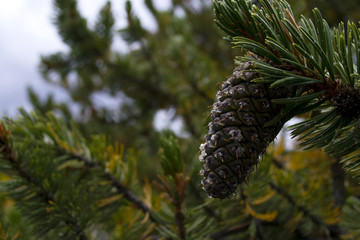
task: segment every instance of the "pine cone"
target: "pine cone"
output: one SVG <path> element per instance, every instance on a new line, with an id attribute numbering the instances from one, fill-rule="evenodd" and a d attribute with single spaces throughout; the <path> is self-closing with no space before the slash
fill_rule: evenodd
<path id="1" fill-rule="evenodd" d="M 200 160 L 204 164 L 200 174 L 204 176 L 202 183 L 203 188 L 210 197 L 223 199 L 230 196 L 249 174 L 257 164 L 260 156 L 264 154 L 269 143 L 272 142 L 280 130 L 283 124 L 278 123 L 268 127 L 263 126 L 281 111 L 283 105 L 277 105 L 271 102 L 271 99 L 287 97 L 289 92 L 288 88 L 270 88 L 268 84 L 250 82 L 252 80 L 259 77 L 256 72 L 251 72 L 252 66 L 252 62 L 244 62 L 240 66 L 236 67 L 232 75 L 222 84 L 222 88 L 218 91 L 217 96 L 218 101 L 214 104 L 211 113 L 212 120 L 209 124 L 209 131 L 205 138 L 205 143 L 201 144 L 200 149 L 201 153 Z"/>

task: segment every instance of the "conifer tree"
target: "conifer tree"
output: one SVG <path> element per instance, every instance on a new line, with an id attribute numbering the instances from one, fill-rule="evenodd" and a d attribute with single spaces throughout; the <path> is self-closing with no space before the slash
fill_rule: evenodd
<path id="1" fill-rule="evenodd" d="M 55 0 L 55 24 L 63 41 L 69 46 L 69 51 L 41 57 L 40 70 L 47 81 L 59 85 L 68 91 L 73 102 L 79 103 L 81 111 L 75 114 L 63 103 L 57 103 L 50 97 L 44 102 L 37 97 L 36 90 L 29 89 L 29 95 L 36 110 L 31 113 L 21 110 L 18 119 L 3 118 L 0 122 L 1 217 L 0 239 L 276 239 L 356 239 L 360 237 L 359 163 L 359 98 L 360 34 L 358 25 L 350 22 L 331 29 L 318 10 L 314 8 L 312 19 L 303 16 L 299 20 L 287 2 L 281 0 L 252 2 L 245 0 L 215 0 L 212 5 L 204 1 L 173 0 L 169 10 L 159 12 L 151 0 L 144 1 L 158 25 L 155 33 L 144 29 L 129 0 L 125 4 L 128 26 L 118 32 L 131 49 L 125 54 L 113 52 L 112 44 L 116 34 L 110 2 L 103 7 L 94 26 L 89 26 L 77 8 L 76 0 Z M 154 116 L 160 109 L 172 109 L 184 122 L 184 135 L 177 135 L 169 130 L 158 132 L 154 129 Z M 289 150 L 284 147 L 284 137 L 276 144 L 271 144 L 283 125 L 294 116 L 301 117 L 301 122 L 290 127 L 293 137 L 297 136 L 301 149 Z M 124 97 L 120 108 L 117 112 L 97 106 L 93 96 L 98 93 Z M 231 76 L 232 61 L 234 57 L 236 66 Z M 219 28 L 227 35 L 223 41 Z"/>

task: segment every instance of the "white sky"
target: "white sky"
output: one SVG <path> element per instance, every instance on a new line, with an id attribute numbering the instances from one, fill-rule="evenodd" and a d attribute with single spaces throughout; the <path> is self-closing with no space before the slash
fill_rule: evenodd
<path id="1" fill-rule="evenodd" d="M 49 93 L 53 93 L 56 100 L 63 100 L 68 99 L 67 93 L 61 89 L 45 83 L 38 71 L 38 65 L 40 61 L 40 56 L 54 53 L 58 51 L 67 51 L 67 46 L 63 44 L 57 33 L 56 27 L 51 23 L 54 16 L 54 11 L 52 1 L 46 0 L 0 0 L 0 115 L 7 114 L 14 116 L 20 106 L 30 109 L 31 107 L 27 98 L 26 87 L 31 86 L 43 99 Z M 106 2 L 106 0 L 78 0 L 79 9 L 84 17 L 88 19 L 88 23 L 91 28 L 100 9 Z M 154 29 L 154 22 L 149 13 L 143 5 L 143 0 L 132 0 L 134 10 L 143 20 L 143 25 L 149 29 Z M 126 24 L 125 17 L 124 4 L 125 0 L 111 0 L 116 21 L 115 28 L 121 28 Z M 126 47 L 121 41 L 119 37 L 115 37 L 114 48 L 121 51 L 126 51 Z M 159 9 L 166 9 L 169 5 L 169 0 L 159 0 L 154 2 Z"/>

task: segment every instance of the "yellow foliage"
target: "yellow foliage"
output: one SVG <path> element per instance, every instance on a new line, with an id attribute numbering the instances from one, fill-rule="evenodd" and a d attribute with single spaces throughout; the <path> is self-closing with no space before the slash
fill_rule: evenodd
<path id="1" fill-rule="evenodd" d="M 145 195 L 143 199 L 144 203 L 151 208 L 152 208 L 152 199 L 151 201 L 152 195 L 152 189 L 150 184 L 149 183 L 148 179 L 146 177 L 143 189 L 144 195 Z"/>
<path id="2" fill-rule="evenodd" d="M 56 131 L 52 128 L 50 124 L 48 122 L 47 127 L 48 129 L 55 140 L 56 143 L 63 149 L 71 153 L 76 153 L 80 154 L 82 153 L 78 153 L 76 148 L 69 146 L 69 144 L 65 141 L 61 140 L 59 136 L 57 135 Z"/>
<path id="3" fill-rule="evenodd" d="M 273 153 L 275 157 L 279 157 L 281 155 L 285 152 L 285 140 L 284 136 L 281 136 L 279 140 L 279 141 L 276 146 L 277 146 L 274 151 Z"/>
<path id="4" fill-rule="evenodd" d="M 3 204 L 2 209 L 7 212 L 11 210 L 15 203 L 12 199 L 7 198 L 7 199 L 4 200 Z"/>
<path id="5" fill-rule="evenodd" d="M 287 167 L 289 170 L 296 171 L 303 169 L 307 166 L 306 161 L 304 161 L 305 156 L 300 152 L 292 154 L 291 155 L 291 160 L 287 162 Z"/>
<path id="6" fill-rule="evenodd" d="M 72 168 L 71 167 L 77 168 L 82 166 L 85 164 L 82 162 L 77 161 L 79 160 L 74 160 L 72 161 L 68 161 L 57 167 L 57 171 L 59 171 L 68 167 Z"/>
<path id="7" fill-rule="evenodd" d="M 120 199 L 121 197 L 122 199 L 122 195 L 117 195 L 104 199 L 103 199 L 98 202 L 99 207 L 103 207 L 104 206 L 112 203 Z"/>
<path id="8" fill-rule="evenodd" d="M 156 225 L 157 224 L 153 223 L 151 224 L 150 224 L 148 228 L 144 232 L 141 237 L 141 239 L 148 240 L 150 240 L 154 238 L 152 237 L 148 237 L 148 235 L 150 235 L 154 230 L 156 226 Z"/>
<path id="9" fill-rule="evenodd" d="M 142 214 L 141 212 L 129 206 L 130 207 L 123 207 L 120 212 L 119 219 L 121 219 L 122 220 L 118 222 L 118 226 L 125 228 L 126 227 L 130 229 L 134 224 L 138 221 Z"/>
<path id="10" fill-rule="evenodd" d="M 0 181 L 4 181 L 12 179 L 9 177 L 9 176 L 2 173 L 0 175 Z"/>
<path id="11" fill-rule="evenodd" d="M 117 166 L 119 165 L 123 165 L 120 167 L 124 168 L 123 164 L 122 159 L 124 152 L 124 146 L 119 144 L 117 141 L 115 144 L 115 146 L 108 146 L 107 149 L 107 153 L 108 157 L 107 168 L 111 171 L 109 172 L 113 172 L 115 171 Z"/>
<path id="12" fill-rule="evenodd" d="M 314 195 L 312 194 L 315 193 L 322 190 L 320 189 L 323 187 L 321 179 L 317 179 L 315 178 L 306 183 L 306 187 L 302 187 L 301 190 L 301 195 L 304 199 L 309 198 L 311 199 Z"/>
<path id="13" fill-rule="evenodd" d="M 259 197 L 259 198 L 251 202 L 252 205 L 258 205 L 263 203 L 272 198 L 275 194 L 275 193 L 276 192 L 272 191 L 267 194 L 267 195 Z"/>
<path id="14" fill-rule="evenodd" d="M 292 151 L 285 155 L 282 160 L 285 164 L 285 168 L 291 172 L 295 172 L 304 170 L 309 172 L 312 178 L 324 179 L 328 179 L 330 175 L 330 168 L 328 167 L 332 160 L 329 156 L 324 153 L 321 149 L 314 149 L 316 150 L 298 151 Z"/>
<path id="15" fill-rule="evenodd" d="M 3 240 L 9 239 L 9 233 L 4 231 L 2 224 L 0 222 L 0 239 Z M 13 240 L 17 240 L 19 238 L 20 234 L 20 233 L 18 230 L 15 235 L 10 239 Z"/>
<path id="16" fill-rule="evenodd" d="M 353 234 L 351 233 L 345 233 L 347 234 L 342 234 L 341 237 L 341 239 L 346 240 L 351 240 L 355 239 Z"/>
<path id="17" fill-rule="evenodd" d="M 334 224 L 338 224 L 341 220 L 343 216 L 343 213 L 342 213 L 340 208 L 334 208 L 332 203 L 331 203 L 322 210 L 322 214 L 324 217 L 325 224 L 326 223 L 330 225 Z"/>
<path id="18" fill-rule="evenodd" d="M 277 211 L 268 212 L 264 214 L 258 213 L 255 212 L 252 208 L 248 202 L 246 202 L 246 207 L 245 211 L 253 217 L 260 220 L 270 222 L 274 220 L 277 217 L 278 213 Z"/>
<path id="19" fill-rule="evenodd" d="M 13 236 L 11 240 L 16 240 L 20 237 L 20 233 L 18 230 L 14 236 Z"/>

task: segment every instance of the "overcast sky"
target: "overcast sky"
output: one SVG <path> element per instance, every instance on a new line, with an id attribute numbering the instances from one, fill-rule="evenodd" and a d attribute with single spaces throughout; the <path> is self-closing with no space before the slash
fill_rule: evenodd
<path id="1" fill-rule="evenodd" d="M 41 55 L 46 55 L 54 53 L 58 51 L 66 51 L 67 47 L 62 42 L 57 34 L 57 30 L 52 23 L 54 12 L 52 1 L 48 0 L 1 0 L 0 15 L 0 115 L 6 114 L 13 117 L 16 116 L 17 110 L 21 106 L 29 110 L 31 109 L 26 92 L 26 87 L 31 86 L 43 99 L 51 92 L 57 100 L 67 101 L 68 97 L 67 93 L 60 88 L 54 86 L 46 83 L 39 74 L 38 67 Z M 78 0 L 79 8 L 83 16 L 88 19 L 88 25 L 92 26 L 100 9 L 106 2 L 106 0 Z M 160 129 L 165 127 L 169 127 L 177 132 L 181 132 L 181 120 L 179 119 L 171 123 L 171 119 L 174 114 L 173 110 L 161 111 L 157 114 L 155 121 L 155 128 Z M 132 0 L 134 11 L 141 17 L 143 25 L 150 30 L 154 30 L 155 26 L 151 14 L 146 9 L 143 4 L 143 0 Z M 124 27 L 125 19 L 124 4 L 125 0 L 111 0 L 116 22 L 115 27 L 118 28 Z M 100 95 L 96 97 L 98 103 L 108 106 L 113 105 L 115 109 L 119 103 L 119 99 L 112 99 Z M 121 42 L 120 38 L 115 38 L 113 49 L 120 51 L 126 51 L 126 46 Z M 160 9 L 165 9 L 169 7 L 170 0 L 155 0 L 154 3 Z"/>
<path id="2" fill-rule="evenodd" d="M 53 93 L 56 100 L 63 100 L 68 98 L 66 92 L 45 82 L 39 73 L 38 66 L 41 55 L 46 55 L 60 51 L 66 51 L 67 47 L 62 43 L 52 22 L 54 16 L 53 1 L 45 0 L 11 0 L 9 1 L 1 0 L 0 16 L 0 115 L 7 114 L 14 116 L 20 106 L 30 109 L 30 105 L 27 98 L 26 88 L 31 85 L 40 96 L 44 98 L 49 93 Z M 88 19 L 88 25 L 92 26 L 100 9 L 106 2 L 106 0 L 78 0 L 79 8 L 83 16 Z M 144 26 L 150 29 L 154 29 L 154 22 L 149 13 L 143 5 L 143 0 L 132 0 L 135 12 L 143 19 Z M 116 22 L 116 28 L 123 27 L 125 23 L 124 0 L 111 0 Z M 120 38 L 115 38 L 114 49 L 121 51 L 126 51 L 125 45 L 121 42 Z M 158 0 L 154 3 L 161 9 L 166 9 L 169 5 L 169 0 Z"/>

